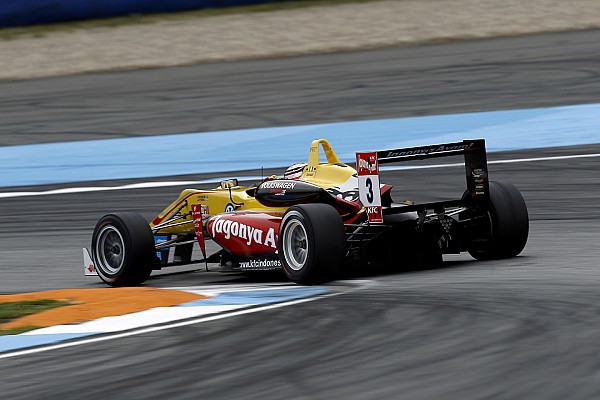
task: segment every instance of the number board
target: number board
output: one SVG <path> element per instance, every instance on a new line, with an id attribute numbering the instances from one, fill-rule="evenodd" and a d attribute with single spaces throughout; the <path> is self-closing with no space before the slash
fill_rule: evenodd
<path id="1" fill-rule="evenodd" d="M 356 154 L 356 162 L 358 174 L 359 196 L 361 202 L 365 208 L 369 222 L 376 223 L 383 223 L 379 178 L 378 169 L 378 164 L 376 152 L 362 152 Z"/>

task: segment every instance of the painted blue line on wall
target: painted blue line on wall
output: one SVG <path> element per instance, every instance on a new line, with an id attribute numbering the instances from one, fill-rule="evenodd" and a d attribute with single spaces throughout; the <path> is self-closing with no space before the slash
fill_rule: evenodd
<path id="1" fill-rule="evenodd" d="M 103 18 L 142 13 L 170 12 L 215 7 L 227 7 L 279 1 L 288 1 L 286 0 L 173 0 L 167 1 L 145 0 L 95 0 L 91 1 L 73 0 L 0 0 L 0 26 L 15 26 L 94 18 Z"/>
<path id="2" fill-rule="evenodd" d="M 307 160 L 309 143 L 317 137 L 329 140 L 342 161 L 352 162 L 356 151 L 377 150 L 440 143 L 472 138 L 486 138 L 489 151 L 515 150 L 600 143 L 600 103 L 550 108 L 500 111 L 365 121 L 347 122 L 298 126 L 167 135 L 132 138 L 0 147 L 0 187 L 8 187 L 101 180 L 159 177 L 190 174 L 224 172 L 266 168 L 277 168 Z"/>

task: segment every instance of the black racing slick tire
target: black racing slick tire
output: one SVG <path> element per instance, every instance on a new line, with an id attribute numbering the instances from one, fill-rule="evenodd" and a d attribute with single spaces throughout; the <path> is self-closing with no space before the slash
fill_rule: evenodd
<path id="1" fill-rule="evenodd" d="M 102 281 L 112 286 L 137 286 L 144 282 L 151 274 L 155 250 L 153 234 L 147 221 L 139 214 L 132 212 L 122 212 L 107 215 L 101 218 L 95 227 L 92 238 L 92 257 L 97 272 Z"/>
<path id="2" fill-rule="evenodd" d="M 527 242 L 529 230 L 529 220 L 526 204 L 519 190 L 511 184 L 499 182 L 489 182 L 490 194 L 489 229 L 490 238 L 481 248 L 468 250 L 472 257 L 479 260 L 500 259 L 512 257 L 516 256 L 521 253 Z"/>
<path id="3" fill-rule="evenodd" d="M 283 270 L 285 274 L 291 281 L 306 285 L 323 283 L 336 278 L 344 261 L 346 249 L 346 242 L 344 226 L 340 216 L 334 208 L 325 204 L 305 204 L 290 207 L 283 216 L 279 232 L 278 250 Z"/>

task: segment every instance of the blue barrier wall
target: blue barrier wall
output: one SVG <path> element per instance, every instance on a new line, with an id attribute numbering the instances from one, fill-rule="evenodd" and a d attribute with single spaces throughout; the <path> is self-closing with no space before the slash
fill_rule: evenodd
<path id="1" fill-rule="evenodd" d="M 230 6 L 283 1 L 290 0 L 0 0 L 0 25 L 5 27 L 57 22 L 63 21 L 111 17 L 139 13 L 170 12 L 215 7 L 226 7 Z"/>

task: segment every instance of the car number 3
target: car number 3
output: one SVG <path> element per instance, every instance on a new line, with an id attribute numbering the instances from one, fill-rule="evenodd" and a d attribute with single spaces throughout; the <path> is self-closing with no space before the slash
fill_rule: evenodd
<path id="1" fill-rule="evenodd" d="M 367 200 L 370 204 L 373 203 L 374 196 L 373 195 L 373 184 L 371 178 L 367 178 L 365 182 L 366 186 L 368 190 L 367 196 Z"/>

